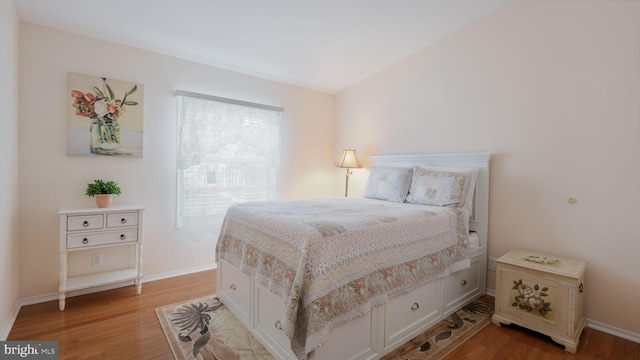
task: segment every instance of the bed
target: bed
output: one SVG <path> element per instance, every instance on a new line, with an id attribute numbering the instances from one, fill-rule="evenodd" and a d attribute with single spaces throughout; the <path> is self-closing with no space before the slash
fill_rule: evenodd
<path id="1" fill-rule="evenodd" d="M 491 155 L 487 153 L 462 154 L 372 156 L 371 170 L 364 197 L 355 199 L 328 199 L 247 203 L 232 206 L 227 213 L 216 248 L 218 297 L 267 349 L 278 359 L 377 359 L 390 352 L 424 330 L 484 293 L 485 289 L 487 242 L 489 163 Z"/>

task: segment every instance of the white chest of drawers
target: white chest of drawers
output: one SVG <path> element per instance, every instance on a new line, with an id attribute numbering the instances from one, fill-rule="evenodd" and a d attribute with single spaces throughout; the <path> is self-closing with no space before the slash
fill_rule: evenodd
<path id="1" fill-rule="evenodd" d="M 66 294 L 70 291 L 133 280 L 139 295 L 141 291 L 142 264 L 143 220 L 144 207 L 139 205 L 122 205 L 105 208 L 61 209 L 58 213 L 60 220 L 60 235 L 59 239 L 60 267 L 59 305 L 61 312 L 65 307 Z M 70 258 L 69 252 L 103 248 L 115 246 L 133 246 L 133 266 L 129 268 L 93 273 L 88 275 L 70 276 L 68 270 Z"/>

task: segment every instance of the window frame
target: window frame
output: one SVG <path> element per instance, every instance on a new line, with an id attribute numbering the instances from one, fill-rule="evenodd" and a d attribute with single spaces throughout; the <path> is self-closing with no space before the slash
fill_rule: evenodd
<path id="1" fill-rule="evenodd" d="M 276 200 L 280 196 L 282 173 L 282 162 L 284 150 L 283 147 L 284 125 L 284 109 L 280 107 L 215 96 L 179 90 L 176 91 L 177 105 L 176 164 L 176 228 L 180 229 L 184 227 L 184 217 L 182 213 L 184 204 L 183 194 L 184 183 L 183 185 L 184 170 L 180 166 L 180 150 L 181 142 L 180 135 L 181 133 L 180 128 L 182 124 L 181 113 L 180 97 L 186 97 L 234 105 L 277 112 L 280 113 L 278 119 L 279 145 L 279 164 L 274 193 Z"/>

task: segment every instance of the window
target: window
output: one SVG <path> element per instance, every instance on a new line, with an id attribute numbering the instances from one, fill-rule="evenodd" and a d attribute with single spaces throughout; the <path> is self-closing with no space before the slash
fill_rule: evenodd
<path id="1" fill-rule="evenodd" d="M 282 109 L 275 107 L 187 92 L 178 91 L 178 139 L 177 160 L 178 176 L 177 227 L 205 224 L 210 225 L 221 224 L 227 209 L 232 204 L 241 202 L 275 200 L 279 191 L 282 145 Z"/>

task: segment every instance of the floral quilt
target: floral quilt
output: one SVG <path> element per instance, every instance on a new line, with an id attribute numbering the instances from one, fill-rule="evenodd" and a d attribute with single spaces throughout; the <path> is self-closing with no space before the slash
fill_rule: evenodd
<path id="1" fill-rule="evenodd" d="M 352 319 L 368 314 L 372 308 L 434 280 L 470 266 L 468 232 L 468 214 L 464 208 L 408 204 L 361 198 L 241 203 L 230 207 L 225 218 L 216 249 L 217 260 L 225 259 L 281 297 L 286 310 L 283 316 L 283 331 L 291 340 L 293 351 L 301 360 L 323 343 L 332 329 Z"/>

